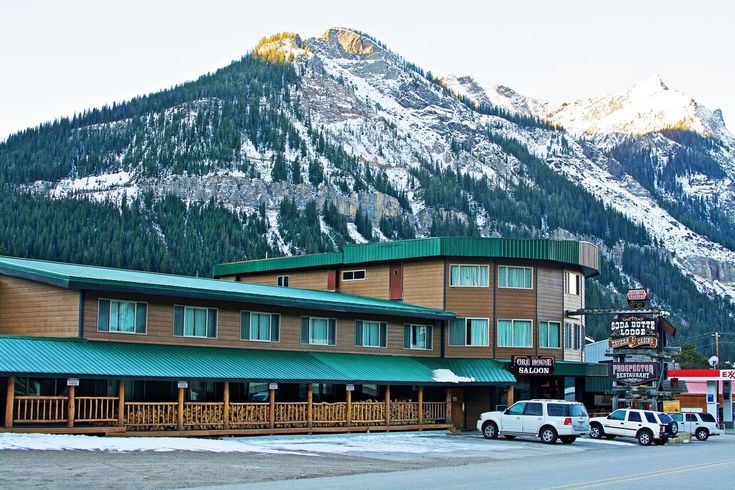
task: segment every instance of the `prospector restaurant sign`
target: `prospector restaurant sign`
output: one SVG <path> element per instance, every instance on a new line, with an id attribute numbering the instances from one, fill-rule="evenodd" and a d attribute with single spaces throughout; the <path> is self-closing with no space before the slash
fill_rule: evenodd
<path id="1" fill-rule="evenodd" d="M 511 369 L 515 374 L 522 375 L 551 375 L 554 371 L 554 357 L 538 356 L 513 356 L 511 360 Z"/>
<path id="2" fill-rule="evenodd" d="M 619 383 L 630 385 L 639 385 L 655 381 L 659 379 L 659 372 L 657 363 L 653 362 L 624 362 L 620 363 L 612 363 L 608 364 L 608 378 Z"/>
<path id="3" fill-rule="evenodd" d="M 655 318 L 651 318 L 639 316 L 628 316 L 613 319 L 610 324 L 610 334 L 608 342 L 610 348 L 614 349 L 619 348 L 656 348 L 658 344 L 657 322 Z"/>

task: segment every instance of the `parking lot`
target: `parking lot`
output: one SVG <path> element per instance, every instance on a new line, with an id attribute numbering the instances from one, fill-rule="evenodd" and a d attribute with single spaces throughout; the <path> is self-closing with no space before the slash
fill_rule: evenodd
<path id="1" fill-rule="evenodd" d="M 476 486 L 478 482 L 472 474 L 491 472 L 497 481 L 511 477 L 514 484 L 533 488 L 553 483 L 546 465 L 554 465 L 553 475 L 559 473 L 571 476 L 599 465 L 599 472 L 610 471 L 609 461 L 630 461 L 631 469 L 641 464 L 645 470 L 647 459 L 671 462 L 681 460 L 680 468 L 701 460 L 708 462 L 732 459 L 735 454 L 735 435 L 725 435 L 702 442 L 641 447 L 635 441 L 578 439 L 573 445 L 548 445 L 531 438 L 486 440 L 477 432 L 454 434 L 443 432 L 412 432 L 408 433 L 390 433 L 234 438 L 224 440 L 153 438 L 98 438 L 87 436 L 60 436 L 26 437 L 16 434 L 0 434 L 0 488 L 39 488 L 53 486 L 85 488 L 113 487 L 122 488 L 172 488 L 240 485 L 269 483 L 279 489 L 293 484 L 293 479 L 304 479 L 298 485 L 339 488 L 359 484 L 388 489 L 407 479 L 415 481 L 432 476 L 426 483 L 429 487 L 439 487 L 442 480 L 452 474 L 452 486 Z"/>

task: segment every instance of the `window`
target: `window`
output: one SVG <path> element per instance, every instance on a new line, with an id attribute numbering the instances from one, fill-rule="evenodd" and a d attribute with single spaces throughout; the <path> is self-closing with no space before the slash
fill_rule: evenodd
<path id="1" fill-rule="evenodd" d="M 342 280 L 346 281 L 357 280 L 364 280 L 366 277 L 366 270 L 354 270 L 350 271 L 342 271 Z"/>
<path id="2" fill-rule="evenodd" d="M 449 345 L 462 346 L 489 346 L 488 319 L 474 318 L 461 319 L 452 320 L 450 326 Z"/>
<path id="3" fill-rule="evenodd" d="M 616 410 L 608 416 L 608 419 L 621 421 L 625 419 L 625 411 L 623 410 Z"/>
<path id="4" fill-rule="evenodd" d="M 174 305 L 174 336 L 206 338 L 216 338 L 217 324 L 217 309 L 209 308 Z"/>
<path id="5" fill-rule="evenodd" d="M 432 350 L 433 332 L 433 327 L 430 325 L 426 325 L 404 324 L 404 349 Z"/>
<path id="6" fill-rule="evenodd" d="M 289 276 L 278 276 L 277 279 L 277 285 L 280 287 L 288 287 L 289 285 Z"/>
<path id="7" fill-rule="evenodd" d="M 486 265 L 450 265 L 450 287 L 488 287 L 488 273 L 489 267 Z"/>
<path id="8" fill-rule="evenodd" d="M 574 349 L 574 329 L 575 325 L 570 323 L 565 323 L 564 330 L 564 343 L 565 349 Z"/>
<path id="9" fill-rule="evenodd" d="M 532 320 L 498 320 L 498 347 L 533 347 Z"/>
<path id="10" fill-rule="evenodd" d="M 703 422 L 715 423 L 716 421 L 713 415 L 709 413 L 700 413 L 699 415 L 701 418 Z"/>
<path id="11" fill-rule="evenodd" d="M 642 422 L 641 417 L 639 412 L 631 411 L 628 415 L 628 421 L 631 422 Z"/>
<path id="12" fill-rule="evenodd" d="M 240 336 L 241 340 L 246 340 L 268 342 L 279 342 L 279 337 L 280 315 L 276 314 L 255 312 L 241 311 L 241 329 Z"/>
<path id="13" fill-rule="evenodd" d="M 541 403 L 527 403 L 525 409 L 523 413 L 524 415 L 535 416 L 542 416 L 543 414 L 542 408 L 543 408 Z"/>
<path id="14" fill-rule="evenodd" d="M 581 324 L 578 324 L 574 325 L 575 332 L 574 337 L 574 349 L 577 350 L 581 350 L 581 345 L 583 337 L 582 330 L 582 326 Z"/>
<path id="15" fill-rule="evenodd" d="M 98 331 L 105 331 L 123 333 L 130 333 L 145 334 L 147 326 L 147 304 L 142 302 L 125 301 L 106 299 L 99 299 L 98 304 Z"/>
<path id="16" fill-rule="evenodd" d="M 508 410 L 508 414 L 511 415 L 521 415 L 524 413 L 525 405 L 526 407 L 526 402 L 518 402 L 510 407 Z"/>
<path id="17" fill-rule="evenodd" d="M 681 422 L 683 421 L 683 415 L 680 413 L 675 413 L 671 415 L 672 419 L 676 421 Z"/>
<path id="18" fill-rule="evenodd" d="M 308 317 L 302 317 L 301 326 L 301 344 L 324 345 L 336 345 L 336 319 Z"/>
<path id="19" fill-rule="evenodd" d="M 532 289 L 532 268 L 528 267 L 500 266 L 498 268 L 498 288 L 509 288 Z"/>
<path id="20" fill-rule="evenodd" d="M 366 321 L 356 320 L 356 346 L 371 347 L 386 347 L 387 326 L 386 322 Z"/>
<path id="21" fill-rule="evenodd" d="M 582 275 L 572 272 L 565 272 L 565 293 L 572 295 L 581 295 L 582 285 Z"/>
<path id="22" fill-rule="evenodd" d="M 561 348 L 560 335 L 561 326 L 560 322 L 539 322 L 539 348 Z"/>
<path id="23" fill-rule="evenodd" d="M 651 412 L 644 412 L 645 417 L 648 423 L 658 423 L 656 419 L 654 414 Z"/>

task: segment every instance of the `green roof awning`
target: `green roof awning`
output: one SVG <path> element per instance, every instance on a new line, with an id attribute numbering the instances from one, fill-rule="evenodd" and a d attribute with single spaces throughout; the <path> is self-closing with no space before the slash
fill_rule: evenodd
<path id="1" fill-rule="evenodd" d="M 454 375 L 474 379 L 460 384 L 511 384 L 515 382 L 514 376 L 491 359 L 447 359 L 381 355 L 267 350 L 110 342 L 23 337 L 0 336 L 0 374 L 24 376 L 142 378 L 147 379 L 257 381 L 293 383 L 310 382 L 446 385 L 446 381 L 435 379 L 435 370 L 450 370 Z"/>
<path id="2" fill-rule="evenodd" d="M 589 393 L 608 393 L 612 391 L 612 381 L 606 376 L 587 376 L 585 379 L 585 390 Z"/>
<path id="3" fill-rule="evenodd" d="M 69 289 L 85 290 L 122 291 L 183 297 L 252 303 L 288 307 L 322 310 L 333 312 L 354 312 L 442 320 L 454 318 L 454 314 L 447 311 L 404 303 L 333 292 L 281 287 L 195 277 L 45 261 L 0 256 L 0 274 L 27 279 Z"/>
<path id="4" fill-rule="evenodd" d="M 282 257 L 235 262 L 215 265 L 213 273 L 214 277 L 270 271 L 279 271 L 315 267 L 325 267 L 373 262 L 394 261 L 429 257 L 477 257 L 543 260 L 579 266 L 586 276 L 597 275 L 599 265 L 599 253 L 597 247 L 591 243 L 567 240 L 492 238 L 447 237 L 428 238 L 359 244 L 346 244 L 341 252 Z"/>

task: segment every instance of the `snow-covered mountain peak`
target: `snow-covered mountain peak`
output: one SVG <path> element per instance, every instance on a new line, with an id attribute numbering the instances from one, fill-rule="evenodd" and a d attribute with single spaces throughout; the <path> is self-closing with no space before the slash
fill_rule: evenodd
<path id="1" fill-rule="evenodd" d="M 656 74 L 637 83 L 628 90 L 614 94 L 563 103 L 549 107 L 546 113 L 539 116 L 565 128 L 570 132 L 579 135 L 641 135 L 668 129 L 686 130 L 725 141 L 732 141 L 732 136 L 725 127 L 720 111 L 712 112 L 689 96 L 671 88 Z"/>

